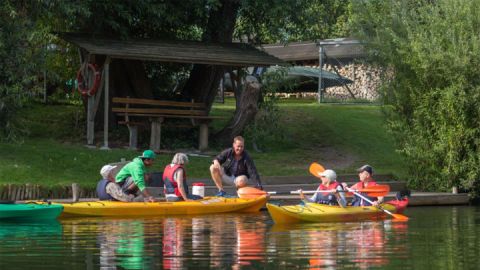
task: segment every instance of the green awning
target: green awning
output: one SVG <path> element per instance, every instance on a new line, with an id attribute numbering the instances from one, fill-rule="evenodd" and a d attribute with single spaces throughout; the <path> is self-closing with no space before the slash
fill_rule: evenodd
<path id="1" fill-rule="evenodd" d="M 299 66 L 285 68 L 289 79 L 297 81 L 301 88 L 307 91 L 316 91 L 318 88 L 318 79 L 321 75 L 323 82 L 324 88 L 336 86 L 341 86 L 347 84 L 353 83 L 353 81 L 345 77 L 336 74 L 322 69 L 321 73 L 319 68 Z M 267 70 L 274 71 L 283 67 L 271 67 Z"/>

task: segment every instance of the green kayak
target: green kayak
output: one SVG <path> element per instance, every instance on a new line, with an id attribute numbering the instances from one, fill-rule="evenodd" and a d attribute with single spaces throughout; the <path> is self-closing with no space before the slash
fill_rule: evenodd
<path id="1" fill-rule="evenodd" d="M 63 206 L 55 204 L 56 205 L 40 204 L 32 204 L 29 203 L 25 204 L 0 204 L 0 221 L 28 221 L 47 220 L 51 220 L 56 219 L 60 215 L 63 210 Z"/>

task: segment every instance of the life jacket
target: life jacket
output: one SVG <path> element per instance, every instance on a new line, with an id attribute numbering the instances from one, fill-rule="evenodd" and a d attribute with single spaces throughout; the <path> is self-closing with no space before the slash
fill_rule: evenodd
<path id="1" fill-rule="evenodd" d="M 314 198 L 316 203 L 331 205 L 338 205 L 338 202 L 336 196 L 331 193 L 320 192 L 316 193 L 315 198 Z M 342 186 L 337 182 L 335 181 L 326 186 L 322 184 L 321 183 L 318 189 L 318 190 L 322 191 L 323 190 L 336 190 L 338 186 Z"/>
<path id="2" fill-rule="evenodd" d="M 98 182 L 96 190 L 99 200 L 115 200 L 111 195 L 106 192 L 106 186 L 112 182 L 106 179 L 103 179 Z"/>
<path id="3" fill-rule="evenodd" d="M 175 180 L 174 181 L 174 176 L 175 172 L 179 169 L 183 170 L 183 183 L 184 189 L 187 195 L 189 194 L 186 179 L 186 173 L 183 167 L 183 165 L 179 165 L 177 164 L 173 166 L 172 167 L 170 164 L 165 167 L 163 174 L 164 188 L 164 190 L 165 194 L 172 195 L 182 198 L 182 196 L 178 188 L 178 186 Z"/>
<path id="4" fill-rule="evenodd" d="M 352 206 L 371 206 L 371 204 L 365 200 L 355 195 L 354 194 L 354 198 L 352 201 Z M 369 181 L 368 181 L 366 185 L 362 182 L 361 181 L 352 186 L 352 189 L 360 189 L 365 188 L 371 186 L 376 186 L 377 184 L 373 179 Z M 376 197 L 372 197 L 368 196 L 368 194 L 359 192 L 362 195 L 371 201 L 376 201 L 379 199 Z"/>

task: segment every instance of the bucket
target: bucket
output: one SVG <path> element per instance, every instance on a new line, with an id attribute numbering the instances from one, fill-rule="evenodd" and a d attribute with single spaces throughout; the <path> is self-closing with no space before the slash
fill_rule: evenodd
<path id="1" fill-rule="evenodd" d="M 205 184 L 200 182 L 201 183 L 193 183 L 192 186 L 192 194 L 195 195 L 203 197 L 205 196 Z"/>

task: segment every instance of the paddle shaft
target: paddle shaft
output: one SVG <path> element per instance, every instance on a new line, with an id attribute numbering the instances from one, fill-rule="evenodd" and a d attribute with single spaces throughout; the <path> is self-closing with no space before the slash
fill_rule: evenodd
<path id="1" fill-rule="evenodd" d="M 308 190 L 306 191 L 302 191 L 302 193 L 307 194 L 314 194 L 319 192 L 324 193 L 332 193 L 337 192 L 337 190 Z M 273 195 L 290 194 L 300 194 L 300 192 L 298 191 L 291 191 L 283 192 L 271 191 L 266 193 Z M 346 191 L 338 191 L 340 192 L 348 192 Z"/>
<path id="2" fill-rule="evenodd" d="M 349 189 L 349 191 L 358 196 L 364 200 L 368 202 L 373 205 L 373 202 L 364 196 L 357 192 L 351 189 Z M 377 208 L 392 216 L 393 217 L 395 217 L 395 215 L 389 211 L 379 206 L 377 206 Z"/>

